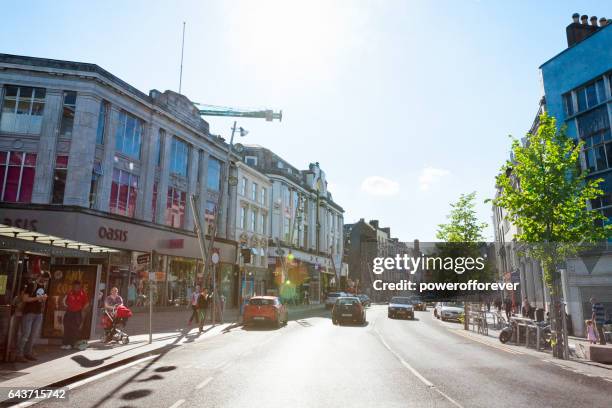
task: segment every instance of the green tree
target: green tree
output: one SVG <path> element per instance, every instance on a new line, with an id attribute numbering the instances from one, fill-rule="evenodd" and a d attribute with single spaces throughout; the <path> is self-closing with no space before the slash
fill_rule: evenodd
<path id="1" fill-rule="evenodd" d="M 483 231 L 488 224 L 479 222 L 475 210 L 475 205 L 476 191 L 468 194 L 462 194 L 457 202 L 451 204 L 452 209 L 450 213 L 447 217 L 450 221 L 446 224 L 439 224 L 436 236 L 440 240 L 448 242 L 459 242 L 463 243 L 484 241 Z"/>
<path id="2" fill-rule="evenodd" d="M 557 333 L 561 333 L 559 298 L 559 271 L 568 257 L 574 256 L 585 246 L 599 242 L 611 236 L 611 225 L 605 225 L 606 219 L 599 211 L 588 211 L 587 203 L 603 194 L 598 187 L 602 179 L 587 178 L 587 173 L 580 170 L 580 154 L 583 144 L 567 136 L 564 127 L 558 130 L 555 118 L 542 114 L 537 132 L 527 135 L 524 145 L 515 139 L 512 144 L 513 159 L 506 162 L 496 180 L 500 193 L 493 201 L 493 205 L 507 209 L 512 223 L 519 229 L 515 239 L 526 246 L 528 254 L 541 262 L 545 282 L 550 291 L 551 297 L 553 327 Z M 561 342 L 568 337 L 557 337 L 555 352 L 556 357 L 562 357 Z"/>

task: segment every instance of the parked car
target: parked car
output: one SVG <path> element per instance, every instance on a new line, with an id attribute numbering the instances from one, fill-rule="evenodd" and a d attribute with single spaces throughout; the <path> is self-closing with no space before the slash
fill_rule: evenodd
<path id="1" fill-rule="evenodd" d="M 410 298 L 406 297 L 394 297 L 389 301 L 388 308 L 388 318 L 402 317 L 414 319 L 414 307 Z"/>
<path id="2" fill-rule="evenodd" d="M 463 302 L 442 302 L 438 313 L 439 318 L 444 321 L 460 321 L 460 317 L 464 314 L 464 307 Z"/>
<path id="3" fill-rule="evenodd" d="M 258 323 L 273 323 L 277 328 L 288 322 L 288 312 L 286 306 L 282 304 L 278 297 L 274 296 L 255 296 L 250 298 L 248 303 L 245 307 L 243 316 L 243 320 L 246 326 L 247 325 Z"/>
<path id="4" fill-rule="evenodd" d="M 332 308 L 335 304 L 337 299 L 341 297 L 351 296 L 350 295 L 344 292 L 331 292 L 327 294 L 327 298 L 325 300 L 325 305 L 326 309 L 328 309 Z"/>
<path id="5" fill-rule="evenodd" d="M 358 294 L 360 295 L 356 295 L 360 300 L 362 304 L 364 307 L 368 307 L 371 306 L 371 300 L 368 295 L 364 294 Z"/>
<path id="6" fill-rule="evenodd" d="M 426 311 L 427 309 L 426 303 L 424 301 L 417 297 L 412 297 L 411 300 L 415 311 Z"/>
<path id="7" fill-rule="evenodd" d="M 340 324 L 346 321 L 355 322 L 365 324 L 366 322 L 366 313 L 365 308 L 358 297 L 354 296 L 349 297 L 338 297 L 333 307 L 332 314 L 332 320 L 333 324 Z"/>

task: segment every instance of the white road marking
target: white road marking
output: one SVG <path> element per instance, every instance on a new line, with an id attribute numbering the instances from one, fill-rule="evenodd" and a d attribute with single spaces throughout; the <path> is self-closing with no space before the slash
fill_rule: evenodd
<path id="1" fill-rule="evenodd" d="M 71 390 L 75 389 L 81 386 L 121 371 L 157 357 L 158 356 L 152 355 L 117 367 L 112 369 L 82 380 L 68 385 L 67 388 Z M 22 408 L 32 406 L 44 400 L 33 400 L 31 401 L 27 401 L 15 406 Z"/>
<path id="2" fill-rule="evenodd" d="M 198 390 L 204 388 L 207 384 L 213 380 L 213 377 L 209 377 L 196 386 L 196 390 L 197 388 Z"/>
<path id="3" fill-rule="evenodd" d="M 170 408 L 177 408 L 185 402 L 185 399 L 181 399 L 177 401 L 172 405 L 171 404 Z"/>
<path id="4" fill-rule="evenodd" d="M 374 330 L 378 336 L 384 347 L 396 357 L 404 367 L 408 369 L 411 373 L 425 385 L 429 388 L 434 390 L 453 404 L 459 408 L 463 408 L 463 406 L 442 391 L 437 388 L 432 382 L 427 379 L 413 367 L 407 362 L 396 352 L 392 349 L 384 339 L 381 334 L 378 330 Z"/>

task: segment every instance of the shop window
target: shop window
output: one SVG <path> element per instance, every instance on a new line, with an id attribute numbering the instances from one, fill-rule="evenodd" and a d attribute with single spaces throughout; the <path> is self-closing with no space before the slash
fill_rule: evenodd
<path id="1" fill-rule="evenodd" d="M 0 201 L 9 202 L 20 202 L 29 203 L 31 200 L 35 176 L 36 154 L 20 152 L 0 152 Z"/>
<path id="2" fill-rule="evenodd" d="M 128 156 L 140 159 L 140 149 L 143 126 L 143 122 L 139 119 L 125 112 L 119 112 L 119 119 L 117 124 L 115 146 L 116 150 Z"/>
<path id="3" fill-rule="evenodd" d="M 6 86 L 4 100 L 2 106 L 2 112 L 0 116 L 0 131 L 12 133 L 39 134 L 41 130 L 44 108 L 46 92 L 44 88 L 21 87 L 13 86 Z"/>
<path id="4" fill-rule="evenodd" d="M 184 228 L 184 224 L 186 204 L 186 192 L 185 192 L 173 187 L 169 187 L 168 190 L 166 212 L 166 225 L 177 228 Z"/>
<path id="5" fill-rule="evenodd" d="M 98 118 L 98 122 L 96 138 L 96 144 L 100 145 L 104 144 L 106 127 L 107 125 L 109 110 L 109 103 L 103 100 L 100 104 L 100 109 Z"/>
<path id="6" fill-rule="evenodd" d="M 63 110 L 60 127 L 60 137 L 72 137 L 76 105 L 76 100 L 77 94 L 73 91 L 65 91 L 63 101 Z"/>
<path id="7" fill-rule="evenodd" d="M 68 161 L 68 156 L 57 156 L 55 166 L 53 183 L 52 200 L 52 204 L 63 204 L 65 188 L 66 184 Z"/>
<path id="8" fill-rule="evenodd" d="M 134 217 L 136 202 L 138 191 L 138 185 L 139 177 L 123 170 L 113 169 L 113 179 L 111 187 L 110 204 L 110 212 L 130 217 Z"/>

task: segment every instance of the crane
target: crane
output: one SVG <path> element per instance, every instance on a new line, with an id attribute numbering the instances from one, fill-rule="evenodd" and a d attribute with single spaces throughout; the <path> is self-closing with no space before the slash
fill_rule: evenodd
<path id="1" fill-rule="evenodd" d="M 205 116 L 232 117 L 257 118 L 263 118 L 267 121 L 272 121 L 275 119 L 282 121 L 282 110 L 275 112 L 270 109 L 251 110 L 204 104 L 194 103 L 198 109 L 200 115 Z"/>

